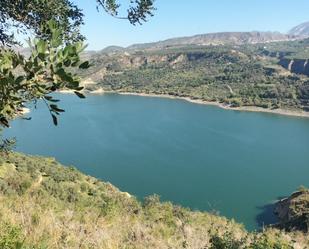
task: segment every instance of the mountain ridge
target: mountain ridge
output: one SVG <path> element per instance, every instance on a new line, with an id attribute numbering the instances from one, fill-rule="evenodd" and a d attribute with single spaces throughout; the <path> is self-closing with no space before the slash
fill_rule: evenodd
<path id="1" fill-rule="evenodd" d="M 166 46 L 185 45 L 219 45 L 232 44 L 239 45 L 247 43 L 257 43 L 271 41 L 287 40 L 291 38 L 288 35 L 282 34 L 279 32 L 268 32 L 253 31 L 249 32 L 223 32 L 211 33 L 199 34 L 191 36 L 176 37 L 156 42 L 140 44 L 134 44 L 128 47 L 129 49 L 141 47 L 141 45 L 145 46 L 149 46 L 153 45 L 158 48 L 161 48 Z"/>
<path id="2" fill-rule="evenodd" d="M 247 32 L 220 32 L 212 33 L 198 34 L 191 36 L 186 36 L 170 38 L 163 40 L 153 42 L 145 43 L 138 43 L 130 45 L 126 47 L 114 46 L 109 46 L 104 48 L 99 52 L 108 53 L 129 51 L 140 50 L 148 50 L 161 49 L 186 45 L 210 46 L 225 45 L 238 45 L 251 44 L 272 42 L 281 41 L 286 41 L 297 38 L 296 37 L 278 32 L 266 31 L 251 31 Z"/>
<path id="3" fill-rule="evenodd" d="M 308 37 L 309 35 L 309 21 L 307 22 L 305 22 L 298 25 L 292 28 L 288 33 L 290 35 L 304 37 Z"/>
<path id="4" fill-rule="evenodd" d="M 290 29 L 289 33 L 281 33 L 277 31 L 249 31 L 239 32 L 241 31 L 205 33 L 188 36 L 173 37 L 157 41 L 152 42 L 140 43 L 136 43 L 125 47 L 118 46 L 112 45 L 104 48 L 99 52 L 108 53 L 123 52 L 127 51 L 138 50 L 147 50 L 167 48 L 172 47 L 176 47 L 182 45 L 203 45 L 201 46 L 210 45 L 238 45 L 251 44 L 293 40 L 302 39 L 309 36 L 309 21 L 300 24 Z"/>

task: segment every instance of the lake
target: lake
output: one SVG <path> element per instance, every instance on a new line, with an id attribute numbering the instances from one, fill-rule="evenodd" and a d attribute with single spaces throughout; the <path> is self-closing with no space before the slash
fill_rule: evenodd
<path id="1" fill-rule="evenodd" d="M 122 190 L 135 195 L 141 199 L 145 196 L 156 194 L 160 195 L 162 200 L 168 200 L 195 210 L 214 210 L 245 225 L 249 230 L 256 229 L 275 220 L 271 209 L 275 200 L 294 191 L 301 185 L 308 185 L 309 175 L 309 119 L 262 113 L 231 111 L 212 106 L 194 104 L 181 100 L 163 98 L 117 95 L 118 94 L 89 95 L 84 100 L 72 95 L 56 94 L 62 100 L 59 105 L 67 111 L 60 118 L 58 127 L 54 126 L 46 108 L 41 104 L 29 114 L 33 120 L 15 120 L 10 128 L 5 131 L 5 136 L 15 136 L 18 141 L 16 150 L 32 154 L 50 156 L 67 165 L 73 165 L 85 173 L 110 182 Z"/>

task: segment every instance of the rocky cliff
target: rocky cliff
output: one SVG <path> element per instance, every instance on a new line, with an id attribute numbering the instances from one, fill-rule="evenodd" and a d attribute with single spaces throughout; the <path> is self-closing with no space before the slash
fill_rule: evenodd
<path id="1" fill-rule="evenodd" d="M 303 189 L 293 193 L 290 197 L 280 200 L 277 204 L 275 209 L 275 213 L 278 217 L 280 222 L 279 227 L 284 228 L 288 230 L 299 230 L 307 232 L 309 231 L 309 190 Z"/>
<path id="2" fill-rule="evenodd" d="M 309 66 L 308 59 L 297 59 L 281 58 L 279 62 L 280 65 L 285 68 L 294 73 L 299 74 L 303 74 L 309 76 Z"/>

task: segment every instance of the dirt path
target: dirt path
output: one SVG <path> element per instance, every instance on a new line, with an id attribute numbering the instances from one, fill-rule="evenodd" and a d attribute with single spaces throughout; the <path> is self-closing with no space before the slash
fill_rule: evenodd
<path id="1" fill-rule="evenodd" d="M 28 192 L 32 192 L 36 189 L 39 188 L 43 180 L 43 176 L 41 174 L 38 178 L 38 180 L 33 183 L 29 188 L 27 191 Z"/>
<path id="2" fill-rule="evenodd" d="M 231 94 L 234 94 L 233 90 L 230 85 L 227 84 L 227 86 Z"/>

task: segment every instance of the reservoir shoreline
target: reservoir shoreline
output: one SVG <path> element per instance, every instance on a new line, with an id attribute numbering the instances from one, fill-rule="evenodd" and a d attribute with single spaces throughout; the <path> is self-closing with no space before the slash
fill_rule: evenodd
<path id="1" fill-rule="evenodd" d="M 272 203 L 280 196 L 293 191 L 305 182 L 308 175 L 308 147 L 309 135 L 307 131 L 309 119 L 299 118 L 287 118 L 271 115 L 254 113 L 248 114 L 223 110 L 216 107 L 205 107 L 184 101 L 121 95 L 112 93 L 92 94 L 88 91 L 85 99 L 80 99 L 74 94 L 56 94 L 52 97 L 60 100 L 61 108 L 68 111 L 64 117 L 60 117 L 58 127 L 53 125 L 43 102 L 39 100 L 36 110 L 31 113 L 32 122 L 28 122 L 17 118 L 12 121 L 11 129 L 5 129 L 4 137 L 15 137 L 18 141 L 16 151 L 56 158 L 65 165 L 73 165 L 85 173 L 112 183 L 119 188 L 141 199 L 155 193 L 161 196 L 163 201 L 168 201 L 197 210 L 217 210 L 222 215 L 244 223 L 247 229 L 258 229 L 267 217 L 272 217 L 269 211 Z M 279 178 L 277 172 L 282 172 Z M 302 171 L 305 174 L 295 174 Z M 50 128 L 47 134 L 46 127 Z"/>
<path id="2" fill-rule="evenodd" d="M 184 100 L 190 102 L 190 103 L 208 105 L 216 106 L 226 110 L 240 111 L 245 112 L 257 112 L 274 114 L 288 116 L 307 118 L 309 118 L 309 112 L 293 110 L 281 109 L 268 109 L 260 107 L 255 106 L 251 106 L 231 107 L 230 105 L 222 103 L 211 101 L 206 101 L 199 99 L 193 99 L 190 97 L 184 97 L 176 96 L 165 94 L 143 93 L 133 92 L 111 91 L 107 91 L 101 88 L 91 91 L 87 90 L 81 91 L 87 94 L 106 94 L 111 93 L 123 95 L 127 95 L 147 97 L 165 98 L 174 99 Z M 70 93 L 74 93 L 74 91 L 68 90 L 62 90 L 58 92 L 61 93 L 66 94 Z"/>

